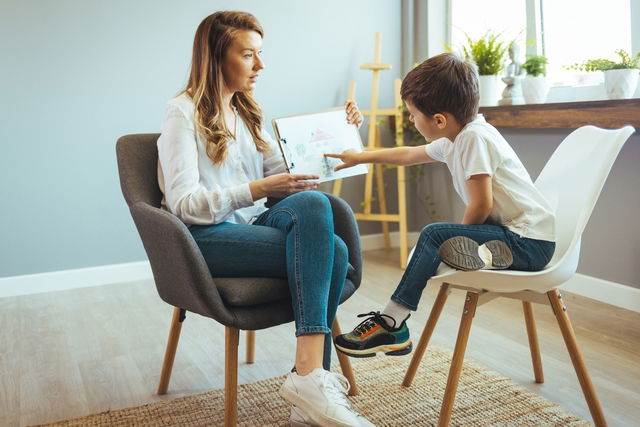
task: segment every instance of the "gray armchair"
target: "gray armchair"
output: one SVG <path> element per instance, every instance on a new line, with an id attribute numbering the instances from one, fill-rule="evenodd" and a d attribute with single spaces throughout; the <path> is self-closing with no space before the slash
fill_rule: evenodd
<path id="1" fill-rule="evenodd" d="M 246 277 L 230 278 L 213 278 L 199 249 L 184 223 L 172 214 L 160 208 L 162 196 L 157 179 L 157 168 L 158 156 L 156 142 L 159 134 L 138 134 L 119 137 L 116 148 L 121 188 L 149 259 L 158 293 L 163 300 L 174 307 L 173 316 L 157 394 L 166 394 L 182 324 L 187 311 L 212 318 L 225 326 L 225 425 L 235 425 L 237 420 L 237 374 L 239 330 L 247 330 L 247 363 L 253 363 L 255 335 L 253 331 L 291 322 L 294 318 L 287 281 L 283 279 Z M 341 199 L 327 193 L 334 212 L 335 233 L 341 237 L 348 246 L 350 264 L 341 302 L 345 301 L 354 293 L 361 283 L 361 255 L 358 229 L 351 208 Z M 350 394 L 357 394 L 357 388 L 348 357 L 338 352 L 339 361 L 343 372 L 352 385 Z M 341 333 L 337 319 L 333 326 L 333 336 Z"/>

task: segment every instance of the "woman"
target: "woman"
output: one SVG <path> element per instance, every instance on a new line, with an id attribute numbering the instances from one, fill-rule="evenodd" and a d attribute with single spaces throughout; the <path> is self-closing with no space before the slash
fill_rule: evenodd
<path id="1" fill-rule="evenodd" d="M 215 263 L 215 276 L 249 275 L 288 278 L 296 324 L 296 346 L 295 367 L 283 384 L 279 394 L 298 408 L 292 408 L 292 422 L 303 420 L 322 425 L 372 425 L 351 409 L 346 396 L 346 389 L 335 374 L 329 372 L 331 349 L 331 329 L 346 276 L 348 263 L 346 244 L 334 233 L 331 205 L 322 193 L 311 191 L 317 188 L 317 176 L 284 173 L 284 164 L 276 144 L 262 128 L 262 113 L 251 94 L 264 63 L 260 59 L 263 31 L 255 17 L 245 12 L 226 11 L 215 13 L 203 20 L 196 31 L 190 76 L 185 91 L 169 102 L 158 145 L 159 155 L 158 175 L 164 207 L 185 222 L 210 266 L 223 256 L 225 263 Z M 354 101 L 346 103 L 348 122 L 360 125 L 363 118 Z M 287 197 L 269 209 L 264 206 L 266 196 Z"/>

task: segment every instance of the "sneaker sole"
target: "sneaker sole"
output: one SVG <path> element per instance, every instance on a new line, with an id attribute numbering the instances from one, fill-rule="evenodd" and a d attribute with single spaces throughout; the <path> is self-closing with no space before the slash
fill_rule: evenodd
<path id="1" fill-rule="evenodd" d="M 335 347 L 342 353 L 352 357 L 361 358 L 372 357 L 376 356 L 379 351 L 386 355 L 393 356 L 399 356 L 409 354 L 412 350 L 412 341 L 407 342 L 399 345 L 394 344 L 390 345 L 383 345 L 369 349 L 361 350 L 347 349 L 336 344 Z"/>
<path id="2" fill-rule="evenodd" d="M 505 269 L 509 267 L 513 264 L 513 256 L 511 251 L 507 244 L 498 240 L 495 240 L 484 243 L 488 250 L 492 253 L 492 267 L 495 269 Z"/>
<path id="3" fill-rule="evenodd" d="M 456 236 L 445 241 L 439 248 L 439 254 L 443 262 L 448 265 L 459 270 L 468 271 L 473 271 L 485 268 L 485 264 L 478 254 L 478 243 L 468 237 L 462 236 Z M 504 242 L 497 240 L 493 240 L 484 244 L 492 255 L 492 269 L 507 269 L 513 262 L 513 258 L 510 249 Z"/>
<path id="4" fill-rule="evenodd" d="M 305 400 L 300 398 L 296 393 L 287 388 L 281 387 L 278 392 L 281 397 L 291 404 L 301 409 L 313 420 L 311 421 L 323 426 L 338 427 L 350 427 L 349 425 L 338 421 L 328 417 L 313 406 L 309 406 Z"/>

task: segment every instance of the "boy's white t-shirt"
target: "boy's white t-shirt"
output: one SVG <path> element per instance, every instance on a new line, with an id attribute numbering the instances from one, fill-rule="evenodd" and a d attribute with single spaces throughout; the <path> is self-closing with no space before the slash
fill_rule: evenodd
<path id="1" fill-rule="evenodd" d="M 448 138 L 440 138 L 425 146 L 426 154 L 433 159 L 446 163 L 452 175 L 454 187 L 466 205 L 470 202 L 466 182 L 472 175 L 487 174 L 492 177 L 493 207 L 487 222 L 504 226 L 522 237 L 555 242 L 555 216 L 549 204 L 534 185 L 528 173 L 512 148 L 500 133 L 479 114 L 476 119 L 465 126 L 452 143 Z"/>

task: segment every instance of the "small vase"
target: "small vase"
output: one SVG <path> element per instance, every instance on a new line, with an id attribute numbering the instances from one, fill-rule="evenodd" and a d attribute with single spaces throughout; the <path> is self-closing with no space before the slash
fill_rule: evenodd
<path id="1" fill-rule="evenodd" d="M 545 102 L 549 91 L 549 85 L 546 76 L 526 76 L 522 82 L 522 87 L 524 99 L 526 104 L 540 104 Z"/>
<path id="2" fill-rule="evenodd" d="M 605 80 L 605 88 L 609 99 L 627 99 L 632 97 L 636 89 L 638 83 L 639 69 L 615 69 L 613 70 L 608 70 L 604 72 Z"/>
<path id="3" fill-rule="evenodd" d="M 479 93 L 480 97 L 479 104 L 481 106 L 496 106 L 498 103 L 498 87 L 499 77 L 496 75 L 479 75 Z"/>

